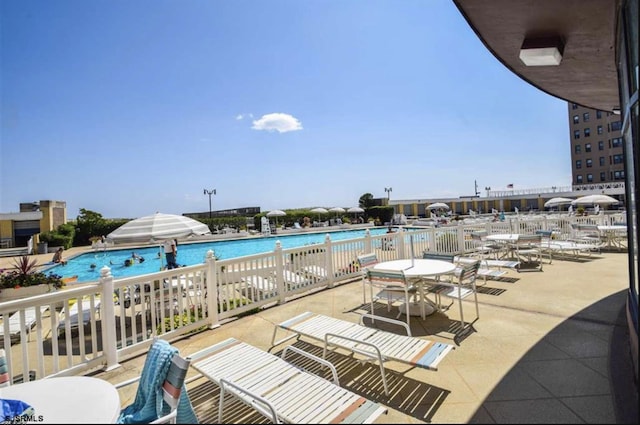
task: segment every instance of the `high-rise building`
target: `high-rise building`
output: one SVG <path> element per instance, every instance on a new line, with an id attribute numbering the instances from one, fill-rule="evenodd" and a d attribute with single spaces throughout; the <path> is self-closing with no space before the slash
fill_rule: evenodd
<path id="1" fill-rule="evenodd" d="M 620 115 L 613 113 L 588 108 L 569 102 L 568 107 L 569 126 L 570 130 L 569 135 L 571 143 L 572 181 L 573 186 L 597 183 L 625 182 L 625 170 L 623 153 L 622 124 Z"/>

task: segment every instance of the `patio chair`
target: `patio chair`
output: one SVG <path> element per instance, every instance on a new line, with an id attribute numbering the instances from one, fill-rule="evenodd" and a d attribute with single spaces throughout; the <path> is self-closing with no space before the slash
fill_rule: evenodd
<path id="1" fill-rule="evenodd" d="M 404 301 L 406 320 L 408 325 L 410 322 L 410 295 L 417 295 L 417 288 L 413 283 L 408 280 L 403 271 L 388 270 L 384 270 L 368 268 L 366 272 L 365 284 L 369 286 L 370 292 L 370 305 L 371 307 L 370 314 L 374 316 L 374 301 L 385 298 L 387 301 L 387 311 L 391 311 L 392 304 L 397 301 Z M 397 319 L 403 314 L 402 308 L 399 308 Z M 374 296 L 374 288 L 380 289 Z"/>
<path id="2" fill-rule="evenodd" d="M 11 383 L 7 364 L 6 359 L 6 354 L 4 349 L 0 349 L 0 388 L 9 386 Z"/>
<path id="3" fill-rule="evenodd" d="M 502 244 L 486 240 L 488 233 L 487 231 L 477 231 L 471 233 L 471 240 L 472 238 L 474 252 L 478 254 L 483 259 L 489 256 L 497 260 L 499 254 L 503 252 L 505 247 Z"/>
<path id="4" fill-rule="evenodd" d="M 368 253 L 370 254 L 359 255 L 356 260 L 359 268 L 359 270 L 362 274 L 363 304 L 366 304 L 366 287 L 365 283 L 366 277 L 366 270 L 371 267 L 378 263 L 377 253 Z"/>
<path id="5" fill-rule="evenodd" d="M 336 369 L 331 363 L 291 346 L 286 347 L 280 357 L 234 338 L 230 338 L 190 355 L 192 360 L 191 367 L 220 387 L 220 397 L 217 423 L 227 423 L 224 419 L 225 395 L 230 394 L 274 423 L 372 423 L 382 414 L 387 412 L 387 408 L 339 386 Z M 286 361 L 286 356 L 290 351 L 330 368 L 333 376 L 333 382 L 311 373 Z"/>
<path id="6" fill-rule="evenodd" d="M 542 235 L 538 234 L 536 235 L 519 235 L 517 240 L 514 242 L 512 247 L 516 256 L 521 262 L 517 269 L 518 273 L 522 271 L 522 262 L 529 263 L 537 263 L 537 266 L 533 270 L 543 271 L 543 267 L 542 254 L 543 250 L 542 245 Z"/>
<path id="7" fill-rule="evenodd" d="M 323 357 L 325 359 L 329 347 L 342 348 L 363 356 L 369 360 L 378 363 L 385 394 L 389 395 L 384 365 L 386 361 L 394 360 L 413 367 L 419 367 L 430 370 L 436 370 L 440 361 L 456 346 L 426 339 L 412 337 L 408 324 L 388 318 L 366 314 L 360 315 L 360 324 L 309 312 L 305 312 L 275 326 L 272 341 L 273 347 L 294 338 L 306 337 L 324 344 Z M 407 336 L 364 326 L 364 318 L 384 321 L 401 327 L 406 330 Z M 279 329 L 292 333 L 281 339 L 275 340 Z"/>
<path id="8" fill-rule="evenodd" d="M 115 384 L 116 388 L 120 389 L 138 383 L 135 401 L 122 410 L 118 419 L 117 423 L 148 423 L 152 424 L 169 423 L 197 423 L 197 419 L 186 390 L 185 381 L 191 359 L 181 357 L 177 349 L 164 340 L 156 338 L 149 350 L 140 376 Z"/>

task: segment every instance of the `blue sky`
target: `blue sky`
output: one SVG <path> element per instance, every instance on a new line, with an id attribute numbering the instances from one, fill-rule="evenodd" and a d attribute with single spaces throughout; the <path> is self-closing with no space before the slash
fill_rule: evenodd
<path id="1" fill-rule="evenodd" d="M 450 0 L 307 0 L 250 1 L 80 0 L 3 0 L 0 4 L 1 80 L 0 213 L 17 212 L 20 203 L 47 199 L 66 201 L 70 220 L 83 208 L 101 213 L 106 218 L 133 218 L 149 214 L 209 211 L 209 198 L 202 189 L 216 189 L 212 209 L 258 206 L 264 210 L 312 207 L 355 206 L 364 192 L 382 198 L 391 186 L 391 199 L 454 197 L 473 194 L 475 180 L 483 195 L 486 185 L 499 190 L 512 183 L 516 189 L 571 185 L 570 150 L 566 102 L 539 91 L 510 72 L 489 53 Z"/>

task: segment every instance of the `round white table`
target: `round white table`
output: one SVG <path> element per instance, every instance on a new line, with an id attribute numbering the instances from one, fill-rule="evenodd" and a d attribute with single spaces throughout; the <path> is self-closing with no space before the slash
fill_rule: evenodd
<path id="1" fill-rule="evenodd" d="M 485 236 L 488 241 L 489 240 L 493 241 L 506 243 L 515 242 L 518 240 L 519 234 L 493 234 Z"/>
<path id="2" fill-rule="evenodd" d="M 455 264 L 446 261 L 430 259 L 407 259 L 405 260 L 396 260 L 381 262 L 376 264 L 372 269 L 383 270 L 404 271 L 405 276 L 412 278 L 435 277 L 453 272 L 456 268 Z M 413 302 L 409 304 L 409 314 L 413 316 L 424 316 L 432 314 L 436 311 L 435 307 L 430 304 L 425 302 L 424 290 L 421 279 L 417 280 L 419 288 L 420 296 L 422 303 Z"/>
<path id="3" fill-rule="evenodd" d="M 113 384 L 103 379 L 81 376 L 73 376 L 42 379 L 8 386 L 0 389 L 0 398 L 18 400 L 23 401 L 34 408 L 34 423 L 81 423 L 85 424 L 96 423 L 115 423 L 120 413 L 121 403 L 118 391 Z"/>

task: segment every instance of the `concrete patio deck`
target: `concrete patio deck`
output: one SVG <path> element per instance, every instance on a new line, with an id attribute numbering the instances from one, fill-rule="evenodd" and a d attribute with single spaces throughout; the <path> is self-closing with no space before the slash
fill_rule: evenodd
<path id="1" fill-rule="evenodd" d="M 411 327 L 414 336 L 457 344 L 456 348 L 441 362 L 437 371 L 410 369 L 400 363 L 386 362 L 391 396 L 384 395 L 378 369 L 370 364 L 362 364 L 340 349 L 327 358 L 337 366 L 341 385 L 389 408 L 388 414 L 381 416 L 375 423 L 638 423 L 638 392 L 633 377 L 624 312 L 627 282 L 627 253 L 603 253 L 581 262 L 555 260 L 541 272 L 509 272 L 502 281 L 490 280 L 479 288 L 480 316 L 467 334 L 455 336 L 459 326 L 457 308 L 455 304 L 445 313 L 436 313 L 423 320 L 412 316 Z M 174 342 L 184 357 L 231 336 L 266 350 L 270 349 L 274 325 L 305 311 L 311 311 L 355 322 L 368 307 L 362 305 L 362 288 L 359 280 L 264 310 Z M 200 421 L 210 423 L 217 421 L 218 389 L 201 377 L 187 386 Z M 115 383 L 139 374 L 145 359 L 144 354 L 121 364 L 120 368 L 94 375 Z M 267 422 L 240 403 L 230 403 L 224 422 L 248 423 Z M 294 344 L 318 355 L 322 354 L 321 345 L 300 339 Z M 132 389 L 129 393 L 121 392 L 123 407 L 133 402 L 134 394 Z M 385 304 L 380 303 L 376 310 L 377 314 L 388 315 Z M 473 309 L 471 296 L 463 302 L 468 313 Z M 272 352 L 278 355 L 284 346 L 276 346 Z M 322 376 L 328 372 L 317 370 Z"/>

